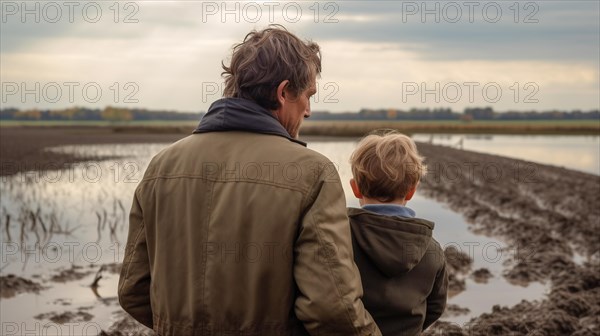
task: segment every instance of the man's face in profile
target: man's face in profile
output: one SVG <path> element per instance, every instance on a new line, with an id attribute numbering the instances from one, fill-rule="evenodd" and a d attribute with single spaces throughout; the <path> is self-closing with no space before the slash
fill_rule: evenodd
<path id="1" fill-rule="evenodd" d="M 282 125 L 293 138 L 298 138 L 299 134 L 299 129 L 304 118 L 310 117 L 310 97 L 316 93 L 316 80 L 305 90 L 301 92 L 296 96 L 288 89 L 284 89 L 285 99 L 280 109 L 276 114 L 279 121 Z"/>

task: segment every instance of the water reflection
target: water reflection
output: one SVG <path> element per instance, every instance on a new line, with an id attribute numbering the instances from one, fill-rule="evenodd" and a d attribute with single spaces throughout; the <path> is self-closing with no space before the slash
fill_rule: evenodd
<path id="1" fill-rule="evenodd" d="M 116 299 L 118 276 L 115 271 L 102 272 L 102 277 L 95 291 L 90 288 L 95 279 L 101 265 L 122 261 L 127 231 L 127 219 L 134 191 L 149 161 L 165 144 L 150 145 L 121 145 L 71 146 L 52 149 L 57 152 L 95 154 L 118 156 L 123 159 L 80 163 L 67 169 L 41 172 L 28 172 L 1 178 L 0 189 L 0 217 L 2 221 L 2 258 L 0 266 L 3 275 L 12 274 L 37 282 L 48 288 L 36 293 L 24 293 L 0 301 L 0 319 L 11 323 L 3 323 L 1 334 L 18 334 L 24 330 L 31 334 L 58 335 L 72 334 L 93 335 L 110 326 L 113 312 L 120 310 Z M 93 320 L 62 325 L 52 322 L 45 318 L 35 318 L 41 314 L 68 312 L 84 312 L 94 316 Z M 5 219 L 8 215 L 11 219 L 7 228 Z"/>
<path id="2" fill-rule="evenodd" d="M 426 142 L 485 153 L 494 154 L 573 169 L 593 174 L 600 175 L 600 136 L 550 136 L 534 135 L 530 136 L 512 135 L 480 135 L 416 134 L 412 136 L 415 141 Z"/>

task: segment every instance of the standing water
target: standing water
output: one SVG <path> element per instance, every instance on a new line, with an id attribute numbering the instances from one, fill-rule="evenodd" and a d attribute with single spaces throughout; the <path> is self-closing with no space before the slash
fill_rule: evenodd
<path id="1" fill-rule="evenodd" d="M 419 142 L 425 142 L 484 153 L 492 154 L 514 158 L 586 172 L 591 174 L 600 175 L 600 136 L 557 136 L 535 135 L 464 135 L 456 134 L 452 135 L 436 134 L 414 134 L 413 139 Z"/>

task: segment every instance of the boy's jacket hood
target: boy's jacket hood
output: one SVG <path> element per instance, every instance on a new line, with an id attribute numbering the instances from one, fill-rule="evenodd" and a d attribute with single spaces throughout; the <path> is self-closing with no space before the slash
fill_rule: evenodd
<path id="1" fill-rule="evenodd" d="M 392 277 L 408 272 L 419 263 L 425 254 L 432 239 L 433 222 L 418 218 L 380 215 L 363 209 L 349 208 L 348 213 L 353 235 L 356 242 L 377 268 L 388 277 Z"/>
<path id="2" fill-rule="evenodd" d="M 223 98 L 214 102 L 201 120 L 198 126 L 193 133 L 201 133 L 227 131 L 240 131 L 276 135 L 284 137 L 292 141 L 300 144 L 306 147 L 306 143 L 291 137 L 289 134 L 276 118 L 272 112 L 250 100 L 239 98 Z"/>

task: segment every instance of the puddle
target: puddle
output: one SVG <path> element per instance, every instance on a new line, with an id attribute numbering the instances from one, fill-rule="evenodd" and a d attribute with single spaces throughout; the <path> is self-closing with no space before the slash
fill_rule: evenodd
<path id="1" fill-rule="evenodd" d="M 502 241 L 497 239 L 475 234 L 470 231 L 462 216 L 432 200 L 421 197 L 416 197 L 408 204 L 420 215 L 425 216 L 436 223 L 433 235 L 443 248 L 453 246 L 466 253 L 473 259 L 472 271 L 485 268 L 493 275 L 485 284 L 476 282 L 470 277 L 466 278 L 466 290 L 449 299 L 447 304 L 455 304 L 461 307 L 469 307 L 470 313 L 445 318 L 441 319 L 462 326 L 472 318 L 484 313 L 491 313 L 493 305 L 512 306 L 524 300 L 530 301 L 543 299 L 545 294 L 549 293 L 549 285 L 533 282 L 526 287 L 510 284 L 502 275 L 507 263 L 513 258 L 516 252 L 506 248 L 506 244 Z"/>
<path id="2" fill-rule="evenodd" d="M 103 299 L 98 299 L 89 286 L 93 281 L 95 273 L 76 281 L 62 283 L 46 282 L 42 284 L 50 287 L 37 293 L 22 293 L 11 299 L 2 299 L 1 304 L 0 319 L 3 320 L 0 335 L 54 335 L 58 336 L 67 335 L 98 335 L 102 329 L 106 330 L 114 322 L 112 316 L 114 312 L 120 310 L 116 296 L 118 280 L 118 274 L 104 274 L 97 292 Z M 93 316 L 89 321 L 77 320 L 59 324 L 47 318 L 38 318 L 42 314 L 60 314 L 67 312 L 75 313 L 84 312 Z"/>

